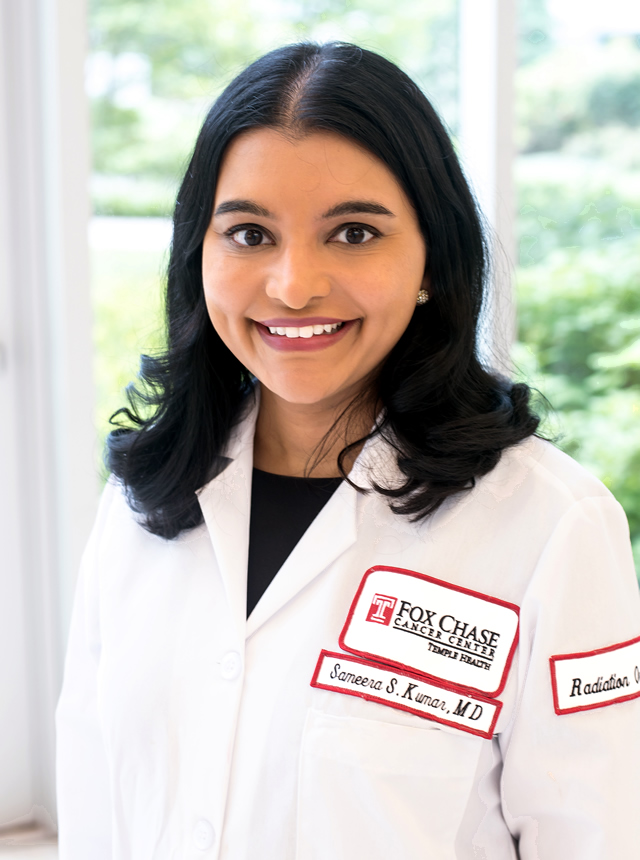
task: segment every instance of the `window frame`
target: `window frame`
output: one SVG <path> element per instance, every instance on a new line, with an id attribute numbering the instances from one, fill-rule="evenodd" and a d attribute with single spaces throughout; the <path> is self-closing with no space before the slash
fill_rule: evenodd
<path id="1" fill-rule="evenodd" d="M 1 0 L 0 15 L 0 183 L 5 191 L 0 197 L 0 387 L 4 412 L 0 453 L 0 538 L 4 562 L 0 583 L 0 629 L 6 647 L 0 651 L 0 681 L 4 693 L 0 737 L 3 761 L 0 789 L 0 827 L 56 827 L 54 714 L 61 683 L 64 650 L 76 573 L 96 508 L 98 485 L 93 454 L 92 336 L 87 233 L 89 210 L 88 186 L 89 168 L 88 115 L 83 83 L 87 25 L 85 3 L 73 0 Z"/>

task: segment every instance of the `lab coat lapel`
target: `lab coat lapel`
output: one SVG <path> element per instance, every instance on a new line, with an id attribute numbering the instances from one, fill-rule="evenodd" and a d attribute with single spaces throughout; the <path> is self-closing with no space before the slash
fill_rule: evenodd
<path id="1" fill-rule="evenodd" d="M 359 511 L 364 499 L 350 484 L 343 482 L 307 530 L 257 604 L 247 621 L 247 638 L 251 635 L 329 566 L 357 540 Z M 367 442 L 349 473 L 350 480 L 357 486 L 367 489 L 375 499 L 374 484 L 388 485 L 403 479 L 398 470 L 395 450 L 378 435 Z M 390 515 L 386 501 L 382 503 L 382 514 L 393 517 L 394 527 L 407 530 L 414 534 L 417 526 L 404 518 Z"/>
<path id="2" fill-rule="evenodd" d="M 338 488 L 307 530 L 270 584 L 247 620 L 247 638 L 251 635 L 353 544 L 357 536 L 357 492 L 344 481 Z"/>
<path id="3" fill-rule="evenodd" d="M 259 405 L 259 387 L 255 386 L 255 400 L 248 403 L 245 416 L 235 429 L 225 453 L 232 462 L 197 494 L 223 580 L 236 627 L 240 634 L 250 636 L 356 542 L 359 493 L 346 482 L 342 483 L 305 533 L 263 595 L 248 619 L 246 619 L 246 592 L 253 455 L 253 442 Z M 350 473 L 350 477 L 358 487 L 371 488 L 373 480 L 385 484 L 397 468 L 393 450 L 379 436 L 365 444 Z"/>
<path id="4" fill-rule="evenodd" d="M 244 640 L 246 619 L 246 595 L 252 468 L 253 464 L 253 441 L 260 397 L 256 396 L 255 401 L 248 404 L 246 415 L 233 431 L 225 453 L 230 462 L 223 471 L 198 492 L 199 502 L 224 584 L 232 616 L 239 634 Z"/>

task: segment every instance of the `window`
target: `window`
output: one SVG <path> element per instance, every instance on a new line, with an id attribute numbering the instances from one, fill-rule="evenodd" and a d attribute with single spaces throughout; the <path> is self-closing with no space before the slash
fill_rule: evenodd
<path id="1" fill-rule="evenodd" d="M 302 38 L 351 40 L 389 56 L 420 82 L 458 141 L 464 164 L 517 272 L 518 341 L 512 353 L 516 370 L 548 396 L 555 408 L 546 427 L 568 451 L 605 481 L 626 508 L 640 570 L 640 192 L 640 8 L 633 2 L 586 3 L 575 0 L 413 0 L 391 7 L 386 0 L 274 0 L 229 6 L 219 18 L 214 0 L 89 0 L 88 22 L 77 0 L 1 0 L 0 11 L 0 176 L 6 192 L 0 201 L 0 399 L 5 410 L 0 425 L 0 537 L 4 565 L 0 578 L 0 685 L 4 693 L 0 739 L 0 825 L 33 821 L 52 828 L 55 815 L 53 720 L 78 561 L 94 516 L 101 452 L 110 414 L 123 404 L 123 387 L 135 377 L 139 355 L 162 343 L 161 287 L 170 234 L 169 218 L 177 184 L 207 106 L 242 66 L 273 46 Z M 87 242 L 89 157 L 82 79 L 87 26 L 90 37 L 85 79 L 91 112 L 91 278 Z M 514 104 L 517 156 L 512 174 L 510 111 Z M 92 385 L 89 284 L 94 318 L 94 376 Z M 503 312 L 511 313 L 508 270 L 503 283 Z"/>
<path id="2" fill-rule="evenodd" d="M 636 563 L 640 575 L 640 245 L 640 8 L 637 3 L 614 0 L 606 4 L 580 3 L 569 0 L 521 0 L 518 67 L 516 77 L 516 136 L 518 155 L 515 164 L 518 246 L 517 293 L 519 340 L 513 355 L 517 368 L 547 396 L 554 408 L 545 427 L 566 451 L 597 475 L 623 504 L 629 521 Z"/>

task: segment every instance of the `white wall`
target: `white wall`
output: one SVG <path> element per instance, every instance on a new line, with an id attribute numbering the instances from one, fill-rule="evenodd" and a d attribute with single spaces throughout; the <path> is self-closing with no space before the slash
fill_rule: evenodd
<path id="1" fill-rule="evenodd" d="M 93 463 L 92 356 L 87 236 L 88 202 L 88 125 L 83 83 L 87 14 L 82 0 L 0 0 L 0 441 L 0 827 L 18 819 L 55 817 L 54 744 L 53 716 L 60 685 L 69 603 L 81 551 L 94 515 L 97 489 Z"/>

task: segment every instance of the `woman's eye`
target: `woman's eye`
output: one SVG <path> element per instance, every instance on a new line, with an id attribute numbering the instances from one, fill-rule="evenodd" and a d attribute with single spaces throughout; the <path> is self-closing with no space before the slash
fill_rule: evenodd
<path id="1" fill-rule="evenodd" d="M 377 236 L 372 230 L 360 225 L 350 225 L 339 229 L 341 230 L 334 235 L 333 239 L 343 243 L 355 245 L 364 244 Z"/>
<path id="2" fill-rule="evenodd" d="M 270 244 L 269 238 L 264 231 L 255 227 L 237 227 L 232 229 L 227 233 L 235 243 L 243 246 L 250 247 L 258 246 L 264 244 Z"/>

